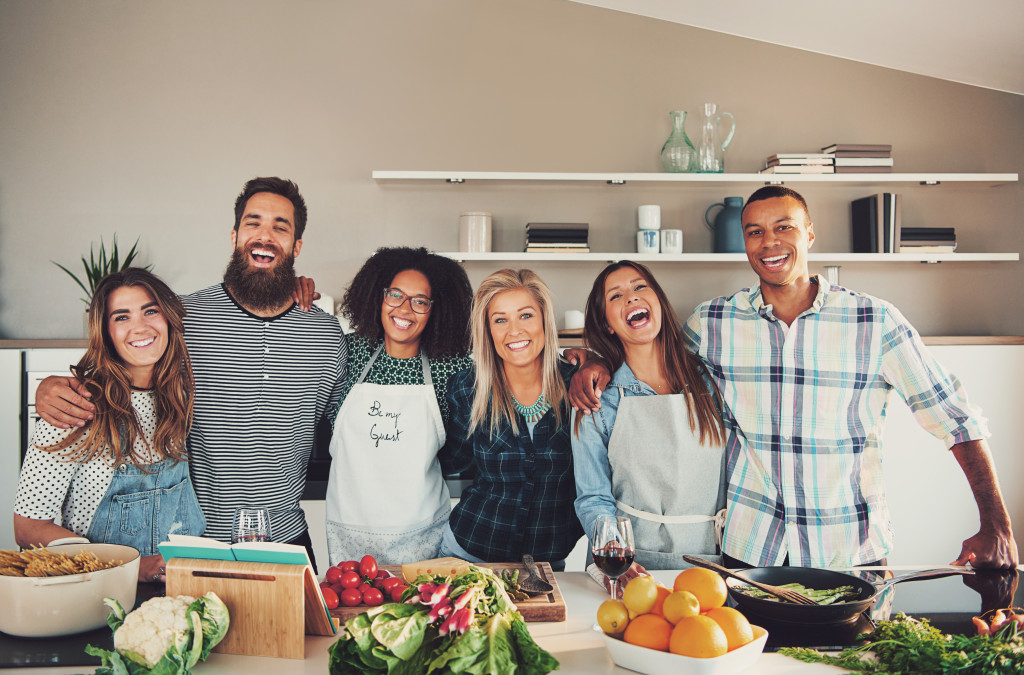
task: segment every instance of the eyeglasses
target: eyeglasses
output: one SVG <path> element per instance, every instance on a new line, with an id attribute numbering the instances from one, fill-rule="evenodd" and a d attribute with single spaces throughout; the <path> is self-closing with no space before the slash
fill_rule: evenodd
<path id="1" fill-rule="evenodd" d="M 408 298 L 411 310 L 418 314 L 425 314 L 430 311 L 433 301 L 432 299 L 422 296 L 409 296 L 398 288 L 385 288 L 383 292 L 384 294 L 384 302 L 389 306 L 399 308 Z"/>

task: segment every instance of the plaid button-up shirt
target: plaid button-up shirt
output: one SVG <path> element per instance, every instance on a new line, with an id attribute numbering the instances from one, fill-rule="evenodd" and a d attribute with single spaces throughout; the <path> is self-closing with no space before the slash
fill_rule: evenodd
<path id="1" fill-rule="evenodd" d="M 894 388 L 909 406 L 919 425 L 949 446 L 989 436 L 980 408 L 969 403 L 960 382 L 933 358 L 916 331 L 893 305 L 879 299 L 830 285 L 821 277 L 813 306 L 795 319 L 788 329 L 764 303 L 759 287 L 700 304 L 685 326 L 690 348 L 706 362 L 726 404 L 728 497 L 724 552 L 753 565 L 780 565 L 788 553 L 790 565 L 812 566 L 853 565 L 877 561 L 892 552 L 893 536 L 885 497 L 880 442 L 889 394 Z"/>
<path id="2" fill-rule="evenodd" d="M 513 434 L 509 424 L 504 424 L 491 436 L 486 425 L 467 437 L 473 398 L 475 370 L 471 368 L 454 375 L 447 386 L 451 417 L 447 429 L 447 442 L 440 459 L 446 469 L 462 470 L 475 463 L 476 475 L 471 486 L 465 489 L 450 518 L 450 525 L 458 542 L 466 551 L 486 561 L 519 561 L 525 553 L 530 553 L 538 560 L 562 560 L 569 554 L 583 533 L 573 506 L 576 494 L 570 439 L 571 418 L 568 403 L 564 404 L 561 427 L 556 428 L 554 410 L 550 410 L 538 421 L 531 438 L 525 419 L 517 413 L 518 435 Z M 563 361 L 559 366 L 566 385 L 575 369 Z"/>

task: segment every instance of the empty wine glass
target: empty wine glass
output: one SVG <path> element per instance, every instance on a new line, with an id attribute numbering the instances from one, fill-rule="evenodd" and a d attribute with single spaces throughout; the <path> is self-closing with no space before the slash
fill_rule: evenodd
<path id="1" fill-rule="evenodd" d="M 631 523 L 628 517 L 622 516 L 600 515 L 597 519 L 592 544 L 592 551 L 595 564 L 610 580 L 611 599 L 617 598 L 617 579 L 629 569 L 634 559 L 635 549 Z"/>
<path id="2" fill-rule="evenodd" d="M 232 531 L 232 543 L 249 542 L 266 542 L 271 541 L 271 532 L 269 510 L 265 508 L 244 507 L 235 509 Z"/>

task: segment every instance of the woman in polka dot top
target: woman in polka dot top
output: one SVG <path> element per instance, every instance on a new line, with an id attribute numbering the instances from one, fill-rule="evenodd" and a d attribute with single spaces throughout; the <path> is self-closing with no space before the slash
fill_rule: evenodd
<path id="1" fill-rule="evenodd" d="M 193 380 L 183 335 L 184 308 L 177 296 L 156 275 L 135 267 L 106 276 L 95 289 L 89 311 L 89 344 L 85 355 L 71 371 L 86 385 L 97 411 L 86 426 L 63 429 L 38 421 L 21 472 L 14 510 L 15 537 L 20 547 L 42 546 L 71 538 L 137 547 L 142 555 L 139 578 L 144 581 L 162 581 L 164 561 L 155 547 L 171 533 L 201 535 L 206 527 L 187 472 L 186 439 L 192 417 Z"/>

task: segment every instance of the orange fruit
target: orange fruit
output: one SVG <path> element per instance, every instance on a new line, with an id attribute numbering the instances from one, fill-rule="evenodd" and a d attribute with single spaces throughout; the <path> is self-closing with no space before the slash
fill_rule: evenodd
<path id="1" fill-rule="evenodd" d="M 651 576 L 638 576 L 629 581 L 623 592 L 622 600 L 632 616 L 644 614 L 650 612 L 658 598 L 657 585 Z"/>
<path id="2" fill-rule="evenodd" d="M 664 617 L 663 605 L 668 595 L 672 593 L 672 590 L 659 584 L 655 587 L 658 595 L 655 603 L 650 612 Z"/>
<path id="3" fill-rule="evenodd" d="M 664 618 L 653 614 L 642 614 L 630 621 L 623 636 L 623 640 L 628 643 L 661 651 L 668 651 L 672 627 Z"/>
<path id="4" fill-rule="evenodd" d="M 688 591 L 675 591 L 666 599 L 663 608 L 663 615 L 668 621 L 674 625 L 681 619 L 690 616 L 695 616 L 701 613 L 698 598 Z"/>
<path id="5" fill-rule="evenodd" d="M 705 615 L 715 621 L 725 633 L 728 643 L 728 650 L 731 651 L 752 641 L 753 633 L 750 623 L 742 613 L 732 607 L 719 607 L 708 611 Z"/>
<path id="6" fill-rule="evenodd" d="M 727 595 L 727 585 L 721 576 L 713 571 L 702 568 L 694 567 L 682 571 L 676 578 L 674 584 L 674 590 L 679 591 L 683 590 L 688 591 L 697 597 L 702 612 L 724 605 Z"/>
<path id="7" fill-rule="evenodd" d="M 609 635 L 616 635 L 622 632 L 625 628 L 629 620 L 627 611 L 625 605 L 619 600 L 608 599 L 604 601 L 599 607 L 597 613 L 597 621 L 602 630 Z"/>
<path id="8" fill-rule="evenodd" d="M 676 654 L 696 658 L 714 658 L 727 653 L 728 649 L 727 637 L 721 628 L 714 620 L 703 615 L 681 618 L 671 633 L 669 643 L 669 652 Z"/>

